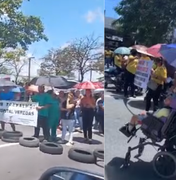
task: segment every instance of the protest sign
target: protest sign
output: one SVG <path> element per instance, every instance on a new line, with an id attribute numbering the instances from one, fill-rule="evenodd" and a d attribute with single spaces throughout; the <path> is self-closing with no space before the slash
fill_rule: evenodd
<path id="1" fill-rule="evenodd" d="M 147 88 L 147 85 L 151 74 L 151 70 L 153 65 L 153 61 L 147 60 L 139 60 L 138 67 L 137 65 L 137 70 L 135 74 L 135 77 L 134 84 L 139 87 L 145 89 Z"/>
<path id="2" fill-rule="evenodd" d="M 36 109 L 36 108 L 38 105 L 38 103 L 27 102 L 11 101 L 0 101 L 0 121 L 2 121 L 8 123 L 12 123 L 22 125 L 32 126 L 36 127 L 37 126 L 37 122 L 38 112 Z"/>

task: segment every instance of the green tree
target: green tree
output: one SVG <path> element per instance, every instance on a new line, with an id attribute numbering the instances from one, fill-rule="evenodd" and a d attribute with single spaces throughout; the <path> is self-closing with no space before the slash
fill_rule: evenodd
<path id="1" fill-rule="evenodd" d="M 122 33 L 124 37 L 129 37 L 132 39 L 136 40 L 138 43 L 143 44 L 150 46 L 154 44 L 161 43 L 169 43 L 172 41 L 173 35 L 173 31 L 176 26 L 176 10 L 175 12 L 176 6 L 176 1 L 170 0 L 122 0 L 116 8 L 115 6 L 115 10 L 119 16 L 119 18 L 112 24 L 117 25 L 118 25 L 118 30 Z"/>
<path id="2" fill-rule="evenodd" d="M 0 0 L 0 19 L 1 17 L 0 26 L 0 47 L 3 48 L 9 47 L 16 48 L 20 44 L 23 49 L 27 49 L 30 44 L 37 41 L 42 40 L 42 39 L 47 40 L 47 38 L 44 33 L 44 28 L 42 23 L 39 17 L 32 16 L 28 16 L 24 15 L 22 11 L 20 10 L 23 0 Z"/>
<path id="3" fill-rule="evenodd" d="M 4 55 L 4 59 L 6 60 L 5 64 L 8 69 L 10 69 L 12 75 L 13 74 L 15 77 L 15 83 L 18 83 L 18 81 L 20 74 L 22 71 L 25 65 L 27 65 L 28 61 L 28 59 L 26 55 L 26 52 L 22 49 L 15 49 L 10 51 L 9 51 Z"/>
<path id="4" fill-rule="evenodd" d="M 1 66 L 0 69 L 0 74 L 3 74 L 12 75 L 12 73 L 11 69 L 6 67 L 7 66 Z"/>
<path id="5" fill-rule="evenodd" d="M 68 76 L 73 76 L 74 64 L 74 62 L 70 60 L 68 55 L 67 52 L 67 48 L 62 49 L 60 48 L 55 50 L 56 49 L 49 50 L 47 55 L 43 58 L 43 63 L 41 63 L 40 70 L 39 76 L 40 75 L 59 75 Z"/>

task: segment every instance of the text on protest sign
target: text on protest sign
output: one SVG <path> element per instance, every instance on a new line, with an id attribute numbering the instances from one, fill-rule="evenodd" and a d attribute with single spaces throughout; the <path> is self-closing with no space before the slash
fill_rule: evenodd
<path id="1" fill-rule="evenodd" d="M 36 109 L 36 108 L 38 105 L 38 103 L 28 102 L 10 101 L 0 101 L 0 121 L 3 121 L 7 123 L 12 123 L 22 125 L 32 126 L 36 127 L 37 125 L 38 112 Z"/>
<path id="2" fill-rule="evenodd" d="M 134 84 L 139 87 L 145 89 L 147 88 L 147 85 L 151 74 L 151 70 L 153 65 L 153 61 L 143 60 L 139 60 L 137 68 L 135 75 L 135 77 Z"/>

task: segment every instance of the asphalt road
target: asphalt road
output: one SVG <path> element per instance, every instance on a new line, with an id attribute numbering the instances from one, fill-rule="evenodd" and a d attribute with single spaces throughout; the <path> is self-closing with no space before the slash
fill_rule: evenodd
<path id="1" fill-rule="evenodd" d="M 137 155 L 137 151 L 132 152 L 132 159 L 131 165 L 128 169 L 124 169 L 120 168 L 124 161 L 124 158 L 128 148 L 128 146 L 134 146 L 138 144 L 139 138 L 135 138 L 127 145 L 127 139 L 118 129 L 131 119 L 132 114 L 137 114 L 144 110 L 144 97 L 131 98 L 128 100 L 124 99 L 122 95 L 119 95 L 112 92 L 111 90 L 105 92 L 105 165 L 106 163 L 105 169 L 106 179 L 109 180 L 161 180 L 161 178 L 157 177 L 153 170 L 151 162 L 154 156 L 157 152 L 155 147 L 149 146 L 145 147 L 144 153 L 140 159 L 140 161 L 134 158 L 133 157 Z M 142 136 L 140 132 L 137 137 Z"/>
<path id="2" fill-rule="evenodd" d="M 99 162 L 99 166 L 92 164 L 85 164 L 70 160 L 67 156 L 68 156 L 68 150 L 71 148 L 63 144 L 64 152 L 62 155 L 51 155 L 40 152 L 38 148 L 29 148 L 23 147 L 17 144 L 10 144 L 0 141 L 0 156 L 1 162 L 0 175 L 0 179 L 9 180 L 37 180 L 44 171 L 52 167 L 61 166 L 71 167 L 88 171 L 97 173 L 104 174 L 104 168 L 101 166 L 105 164 L 103 162 Z M 77 147 L 84 148 L 89 150 L 93 150 L 97 148 L 103 147 L 103 144 L 104 138 L 95 134 L 93 136 L 93 143 L 92 145 L 84 144 L 82 141 L 82 134 L 76 134 L 74 135 L 75 139 L 75 143 L 73 147 Z M 17 126 L 17 130 L 24 132 L 24 136 L 32 136 L 33 134 L 33 128 L 22 126 Z M 11 129 L 10 128 L 7 124 L 7 130 Z"/>

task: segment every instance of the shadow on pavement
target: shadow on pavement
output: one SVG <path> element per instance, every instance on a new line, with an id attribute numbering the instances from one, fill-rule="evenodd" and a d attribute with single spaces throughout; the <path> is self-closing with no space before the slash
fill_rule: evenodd
<path id="1" fill-rule="evenodd" d="M 135 101 L 131 100 L 127 102 L 128 105 L 134 108 L 144 110 L 145 108 L 145 101 L 143 100 L 133 100 Z"/>
<path id="2" fill-rule="evenodd" d="M 74 137 L 73 140 L 74 141 L 81 143 L 87 144 L 85 142 L 85 139 L 82 137 Z M 102 142 L 94 139 L 92 139 L 92 144 L 102 144 Z"/>
<path id="3" fill-rule="evenodd" d="M 131 163 L 130 167 L 126 168 L 123 168 L 121 167 L 124 162 L 124 159 L 119 157 L 114 157 L 105 167 L 105 172 L 106 180 L 162 180 L 161 178 L 156 175 L 154 171 L 152 166 L 152 162 L 146 162 L 142 161 L 134 162 L 131 161 Z M 175 178 L 173 179 L 168 179 L 171 180 L 175 180 Z"/>
<path id="4" fill-rule="evenodd" d="M 101 137 L 104 137 L 104 135 L 98 132 L 95 132 L 93 133 Z"/>

